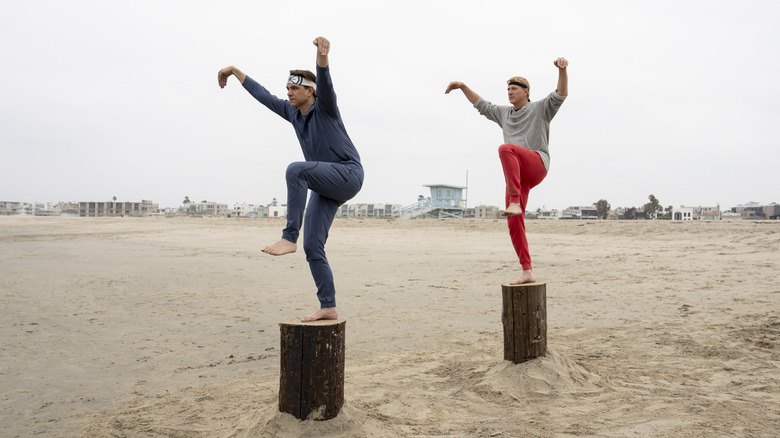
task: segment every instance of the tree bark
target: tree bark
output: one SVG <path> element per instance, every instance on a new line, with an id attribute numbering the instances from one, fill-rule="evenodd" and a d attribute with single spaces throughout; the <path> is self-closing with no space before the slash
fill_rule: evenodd
<path id="1" fill-rule="evenodd" d="M 512 285 L 506 284 L 502 285 L 503 306 L 502 315 L 502 321 L 504 333 L 504 359 L 509 360 L 516 364 L 537 358 L 546 354 L 547 346 L 546 283 L 526 283 L 528 284 Z"/>
<path id="2" fill-rule="evenodd" d="M 280 323 L 281 339 L 281 364 L 279 402 L 279 411 L 291 414 L 301 420 L 328 420 L 336 417 L 343 406 L 344 396 L 345 320 L 324 320 L 306 323 L 300 322 Z"/>

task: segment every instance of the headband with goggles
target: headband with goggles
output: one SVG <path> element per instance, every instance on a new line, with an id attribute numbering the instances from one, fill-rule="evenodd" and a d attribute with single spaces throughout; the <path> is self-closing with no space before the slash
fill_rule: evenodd
<path id="1" fill-rule="evenodd" d="M 316 90 L 316 83 L 303 77 L 299 75 L 290 75 L 287 82 L 289 84 L 300 85 L 305 86 L 312 87 Z"/>

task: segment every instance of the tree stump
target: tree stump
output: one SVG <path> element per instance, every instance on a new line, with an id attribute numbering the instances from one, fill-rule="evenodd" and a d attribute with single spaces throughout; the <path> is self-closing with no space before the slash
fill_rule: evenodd
<path id="1" fill-rule="evenodd" d="M 298 322 L 280 323 L 281 339 L 281 365 L 279 399 L 279 411 L 291 414 L 301 420 L 328 420 L 336 417 L 342 408 L 344 400 L 345 327 L 346 320 L 323 320 L 312 322 Z"/>
<path id="2" fill-rule="evenodd" d="M 537 358 L 546 354 L 547 344 L 546 283 L 527 283 L 518 285 L 502 284 L 502 290 L 503 302 L 502 319 L 504 334 L 504 359 L 509 360 L 516 364 Z"/>

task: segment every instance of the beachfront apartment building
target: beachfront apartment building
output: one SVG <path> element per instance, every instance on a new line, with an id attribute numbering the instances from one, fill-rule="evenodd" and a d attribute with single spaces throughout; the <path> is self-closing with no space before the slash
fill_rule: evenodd
<path id="1" fill-rule="evenodd" d="M 755 202 L 747 202 L 749 203 L 738 205 L 730 210 L 740 215 L 742 219 L 748 219 L 759 220 L 766 219 L 775 220 L 780 219 L 780 207 L 777 203 L 763 204 Z"/>
<path id="2" fill-rule="evenodd" d="M 62 212 L 59 204 L 47 202 L 22 202 L 0 201 L 0 215 L 40 216 L 60 216 Z"/>
<path id="3" fill-rule="evenodd" d="M 768 205 L 764 206 L 764 213 L 765 219 L 777 220 L 780 219 L 780 205 L 776 204 L 777 203 L 773 203 Z"/>
<path id="4" fill-rule="evenodd" d="M 287 204 L 281 205 L 270 205 L 266 207 L 267 215 L 262 217 L 278 218 L 281 217 L 286 217 L 287 211 Z"/>
<path id="5" fill-rule="evenodd" d="M 547 220 L 552 219 L 562 219 L 563 214 L 560 210 L 554 209 L 550 210 L 542 209 L 537 210 L 537 219 L 543 219 Z"/>
<path id="6" fill-rule="evenodd" d="M 231 211 L 227 204 L 223 204 L 215 202 L 210 202 L 205 200 L 198 203 L 190 203 L 186 206 L 185 211 L 188 215 L 209 216 L 221 216 L 225 217 L 229 216 Z"/>
<path id="7" fill-rule="evenodd" d="M 261 212 L 268 212 L 263 206 L 253 204 L 243 203 L 236 203 L 233 207 L 231 215 L 233 217 L 261 217 Z"/>
<path id="8" fill-rule="evenodd" d="M 500 218 L 501 210 L 496 206 L 480 205 L 473 208 L 473 216 L 467 213 L 466 217 L 472 217 L 480 219 L 493 219 Z"/>
<path id="9" fill-rule="evenodd" d="M 597 209 L 595 205 L 589 206 L 571 206 L 567 208 L 562 212 L 561 217 L 563 219 L 598 219 L 598 213 Z"/>
<path id="10" fill-rule="evenodd" d="M 401 206 L 397 204 L 379 203 L 375 204 L 361 203 L 356 204 L 344 204 L 337 210 L 336 217 L 368 217 L 381 218 L 392 217 L 392 210 Z"/>
<path id="11" fill-rule="evenodd" d="M 120 217 L 127 216 L 146 216 L 158 211 L 158 205 L 152 201 L 148 200 L 143 200 L 140 202 L 118 202 L 114 201 L 100 202 L 78 202 L 78 217 L 97 217 L 116 216 Z"/>

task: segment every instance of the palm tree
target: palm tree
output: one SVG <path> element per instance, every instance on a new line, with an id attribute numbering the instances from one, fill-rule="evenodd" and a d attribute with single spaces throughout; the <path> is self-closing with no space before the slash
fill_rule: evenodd
<path id="1" fill-rule="evenodd" d="M 184 207 L 185 213 L 185 214 L 189 215 L 190 211 L 189 210 L 189 205 L 191 202 L 188 196 L 185 196 L 185 197 L 182 203 L 184 204 L 185 208 Z"/>

